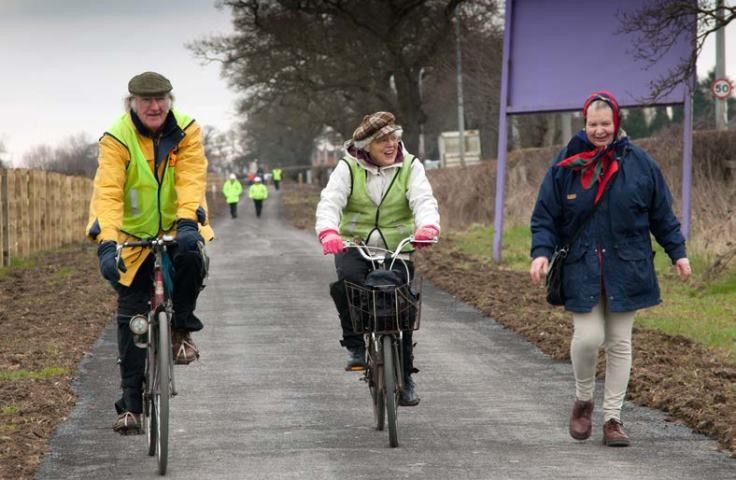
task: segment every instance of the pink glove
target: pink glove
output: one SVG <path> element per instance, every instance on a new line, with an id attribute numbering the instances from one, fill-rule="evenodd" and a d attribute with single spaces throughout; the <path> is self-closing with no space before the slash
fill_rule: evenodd
<path id="1" fill-rule="evenodd" d="M 414 239 L 419 241 L 423 241 L 436 240 L 439 235 L 439 231 L 434 225 L 431 225 L 418 228 L 414 234 Z M 414 242 L 413 244 L 416 249 L 420 249 L 432 245 L 432 243 L 428 243 Z"/>
<path id="2" fill-rule="evenodd" d="M 319 235 L 320 242 L 322 243 L 323 249 L 323 255 L 334 254 L 342 252 L 345 248 L 341 237 L 337 231 L 333 230 L 323 230 Z"/>

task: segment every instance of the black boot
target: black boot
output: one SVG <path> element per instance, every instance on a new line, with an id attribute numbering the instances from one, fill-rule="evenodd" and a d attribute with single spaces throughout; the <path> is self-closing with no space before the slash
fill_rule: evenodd
<path id="1" fill-rule="evenodd" d="M 400 393 L 399 400 L 399 406 L 415 406 L 419 404 L 420 400 L 416 392 L 416 386 L 410 374 L 405 377 L 404 383 L 404 387 Z"/>
<path id="2" fill-rule="evenodd" d="M 366 366 L 366 351 L 364 345 L 353 346 L 347 347 L 348 353 L 348 357 L 347 364 L 345 370 L 348 371 L 360 371 L 365 370 Z"/>

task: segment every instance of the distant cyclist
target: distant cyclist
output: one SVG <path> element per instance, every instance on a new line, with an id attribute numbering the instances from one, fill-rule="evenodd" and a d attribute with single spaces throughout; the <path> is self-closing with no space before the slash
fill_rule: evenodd
<path id="1" fill-rule="evenodd" d="M 173 301 L 175 313 L 172 323 L 172 343 L 176 364 L 187 364 L 199 357 L 199 353 L 189 333 L 203 328 L 203 324 L 193 313 L 205 274 L 202 246 L 205 239 L 210 240 L 214 235 L 207 223 L 205 198 L 207 167 L 199 125 L 189 116 L 173 109 L 172 85 L 164 76 L 153 72 L 145 72 L 133 77 L 128 84 L 129 95 L 126 100 L 126 112 L 116 120 L 100 139 L 98 164 L 91 203 L 87 236 L 99 244 L 98 253 L 101 275 L 113 285 L 118 294 L 117 329 L 122 396 L 115 404 L 118 416 L 112 428 L 117 432 L 126 434 L 141 433 L 142 388 L 146 350 L 135 346 L 129 324 L 130 316 L 146 313 L 151 295 L 153 258 L 148 249 L 131 248 L 123 250 L 124 258 L 116 265 L 116 245 L 124 241 L 154 237 L 162 233 L 174 234 L 178 245 L 173 253 Z"/>
<path id="2" fill-rule="evenodd" d="M 389 112 L 378 112 L 365 116 L 345 146 L 347 155 L 338 163 L 321 195 L 316 214 L 316 231 L 323 247 L 323 254 L 334 254 L 338 281 L 332 284 L 330 290 L 338 311 L 343 331 L 342 345 L 349 351 L 347 370 L 365 368 L 365 346 L 363 336 L 352 329 L 343 281 L 362 284 L 370 269 L 370 264 L 354 249 L 343 250 L 343 238 L 351 240 L 359 238 L 368 245 L 394 250 L 402 239 L 413 234 L 420 241 L 439 237 L 440 221 L 438 206 L 421 161 L 405 150 L 401 138 L 402 128 L 395 124 L 395 116 Z M 400 396 L 400 405 L 413 406 L 419 404 L 419 400 L 411 374 L 415 372 L 413 358 L 412 331 L 407 331 L 403 337 L 405 387 Z M 405 250 L 407 257 L 414 250 L 411 246 Z"/>

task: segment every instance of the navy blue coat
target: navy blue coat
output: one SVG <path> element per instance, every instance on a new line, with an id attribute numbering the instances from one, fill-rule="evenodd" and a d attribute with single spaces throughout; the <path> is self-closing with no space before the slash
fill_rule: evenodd
<path id="1" fill-rule="evenodd" d="M 673 262 L 686 256 L 685 240 L 680 230 L 680 224 L 672 211 L 672 197 L 661 171 L 646 151 L 628 142 L 623 142 L 616 152 L 620 168 L 597 210 L 569 252 L 563 268 L 563 285 L 566 298 L 565 309 L 574 312 L 588 312 L 599 303 L 602 292 L 607 295 L 608 309 L 617 312 L 631 311 L 661 303 L 660 292 L 655 273 L 650 231 Z M 558 155 L 543 180 L 531 218 L 532 243 L 531 258 L 542 256 L 550 258 L 557 247 L 574 234 L 592 208 L 597 184 L 586 190 L 581 186 L 580 173 L 567 168 L 555 167 L 556 163 L 567 156 L 565 147 Z"/>

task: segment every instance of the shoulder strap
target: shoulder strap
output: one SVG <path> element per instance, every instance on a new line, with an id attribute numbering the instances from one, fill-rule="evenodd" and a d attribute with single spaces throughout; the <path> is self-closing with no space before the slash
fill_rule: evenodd
<path id="1" fill-rule="evenodd" d="M 564 250 L 568 250 L 577 240 L 581 234 L 587 224 L 591 219 L 601 203 L 614 182 L 618 174 L 614 172 L 614 174 L 606 188 L 601 196 L 600 201 L 594 205 L 593 209 L 589 212 L 585 219 L 580 225 L 574 234 L 570 238 L 566 243 Z"/>

